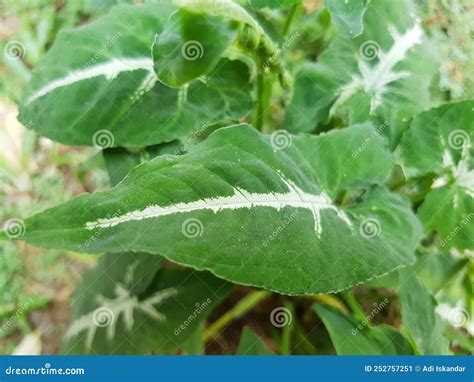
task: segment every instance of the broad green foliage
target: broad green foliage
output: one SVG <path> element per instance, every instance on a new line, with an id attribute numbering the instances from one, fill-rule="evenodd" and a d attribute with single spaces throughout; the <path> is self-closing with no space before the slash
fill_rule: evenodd
<path id="1" fill-rule="evenodd" d="M 237 25 L 225 20 L 221 17 L 202 14 L 197 14 L 181 9 L 170 17 L 161 33 L 156 38 L 152 48 L 155 71 L 159 80 L 169 86 L 178 88 L 190 81 L 211 71 L 220 60 L 224 52 L 237 36 Z"/>
<path id="2" fill-rule="evenodd" d="M 62 31 L 34 70 L 20 105 L 19 121 L 39 134 L 65 144 L 93 146 L 100 166 L 107 168 L 111 189 L 81 196 L 22 220 L 17 215 L 5 223 L 0 238 L 20 239 L 36 246 L 78 252 L 103 254 L 96 268 L 86 274 L 73 299 L 73 316 L 64 338 L 65 354 L 204 354 L 207 340 L 217 340 L 220 328 L 272 294 L 268 290 L 287 295 L 319 295 L 300 299 L 284 298 L 282 308 L 294 322 L 285 328 L 272 321 L 270 330 L 263 323 L 256 332 L 272 336 L 272 350 L 245 325 L 236 354 L 322 353 L 330 348 L 329 337 L 317 330 L 311 339 L 305 322 L 295 315 L 311 311 L 310 298 L 342 309 L 314 306 L 338 354 L 381 355 L 418 354 L 449 354 L 473 348 L 462 334 L 471 324 L 467 308 L 472 305 L 472 274 L 466 254 L 473 250 L 474 224 L 474 100 L 441 103 L 452 99 L 437 88 L 439 66 L 437 41 L 425 12 L 418 16 L 412 0 L 328 0 L 322 1 L 276 0 L 173 0 L 114 6 L 104 15 L 77 28 Z M 372 293 L 377 288 L 392 288 L 398 295 L 388 315 L 357 303 L 357 295 Z M 208 316 L 230 291 L 234 283 L 267 290 L 250 293 L 221 317 Z M 339 292 L 363 283 L 345 299 L 354 316 L 338 297 L 321 295 Z M 448 59 L 440 72 L 456 66 Z M 454 337 L 450 347 L 443 335 Z"/>
<path id="3" fill-rule="evenodd" d="M 243 62 L 212 57 L 215 68 L 202 79 L 198 79 L 179 89 L 170 88 L 158 81 L 154 72 L 150 48 L 156 35 L 160 33 L 176 8 L 166 4 L 115 7 L 105 16 L 80 28 L 61 32 L 55 44 L 35 70 L 20 106 L 20 121 L 47 137 L 66 144 L 104 147 L 119 146 L 143 146 L 169 141 L 188 134 L 206 124 L 240 119 L 250 111 L 251 104 L 248 68 Z"/>
<path id="4" fill-rule="evenodd" d="M 385 273 L 413 260 L 413 251 L 420 238 L 420 228 L 407 203 L 382 187 L 370 188 L 372 184 L 382 184 L 390 172 L 393 162 L 380 137 L 368 126 L 360 126 L 319 136 L 261 135 L 249 126 L 237 126 L 219 130 L 184 155 L 159 157 L 134 169 L 124 181 L 110 191 L 77 197 L 70 202 L 27 219 L 24 239 L 36 245 L 94 252 L 145 251 L 162 255 L 173 261 L 200 269 L 210 270 L 218 276 L 238 283 L 258 286 L 289 294 L 322 293 L 344 289 Z M 336 206 L 332 199 L 338 192 L 353 187 L 368 187 L 369 191 L 352 206 Z M 364 143 L 369 136 L 375 141 L 356 157 L 349 156 L 343 160 L 337 159 L 341 150 L 354 151 Z M 92 236 L 97 238 L 87 248 L 83 245 Z M 59 227 L 63 230 L 61 235 L 56 234 Z"/>
<path id="5" fill-rule="evenodd" d="M 363 18 L 366 8 L 366 0 L 325 0 L 325 7 L 327 7 L 331 13 L 332 21 L 337 27 L 342 36 L 346 38 L 353 38 L 359 36 L 362 32 L 364 27 L 363 24 Z"/>
<path id="6" fill-rule="evenodd" d="M 388 126 L 381 131 L 396 141 L 403 126 L 403 118 L 407 118 L 427 107 L 429 103 L 428 87 L 436 67 L 421 25 L 410 8 L 408 1 L 392 1 L 374 0 L 369 3 L 364 18 L 364 32 L 353 40 L 338 36 L 318 59 L 316 64 L 306 63 L 296 75 L 293 99 L 287 110 L 285 124 L 291 132 L 308 132 L 325 123 L 332 117 L 348 115 L 351 124 L 371 119 Z"/>
<path id="7" fill-rule="evenodd" d="M 474 226 L 472 222 L 474 215 L 474 162 L 473 158 L 474 124 L 474 101 L 464 101 L 443 105 L 420 114 L 413 121 L 410 129 L 403 137 L 400 152 L 406 172 L 408 176 L 417 176 L 433 172 L 437 177 L 433 183 L 432 188 L 419 210 L 419 216 L 427 232 L 434 230 L 438 232 L 442 247 L 455 247 L 461 250 L 473 248 Z"/>
<path id="8" fill-rule="evenodd" d="M 160 269 L 163 259 L 159 256 L 140 253 L 123 253 L 113 255 L 109 254 L 102 258 L 97 267 L 85 276 L 83 284 L 78 288 L 73 297 L 74 307 L 73 317 L 66 333 L 63 351 L 67 354 L 144 354 L 157 352 L 164 353 L 180 350 L 180 344 L 185 344 L 198 327 L 200 322 L 204 321 L 212 310 L 229 292 L 232 285 L 224 282 L 207 273 L 199 273 L 192 270 Z"/>
<path id="9" fill-rule="evenodd" d="M 404 324 L 410 332 L 416 342 L 419 352 L 426 355 L 440 355 L 449 354 L 448 341 L 443 337 L 444 326 L 440 318 L 435 312 L 436 302 L 424 286 L 417 278 L 412 268 L 406 268 L 399 272 L 399 286 L 398 290 L 402 307 L 402 319 Z"/>
<path id="10" fill-rule="evenodd" d="M 239 345 L 236 352 L 236 355 L 273 355 L 272 351 L 268 348 L 261 338 L 248 327 L 244 327 L 241 335 Z"/>
<path id="11" fill-rule="evenodd" d="M 387 325 L 381 325 L 372 327 L 366 322 L 359 322 L 353 317 L 344 315 L 339 311 L 333 308 L 323 305 L 315 305 L 314 308 L 328 330 L 335 348 L 338 355 L 408 355 L 413 354 L 410 344 L 403 335 L 394 328 Z"/>

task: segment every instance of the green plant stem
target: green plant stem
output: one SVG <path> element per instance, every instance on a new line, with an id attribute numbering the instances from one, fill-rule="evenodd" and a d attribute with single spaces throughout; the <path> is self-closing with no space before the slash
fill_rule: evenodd
<path id="1" fill-rule="evenodd" d="M 357 300 L 354 295 L 352 291 L 350 291 L 345 294 L 345 300 L 347 304 L 350 308 L 356 317 L 362 321 L 366 320 L 366 314 Z M 367 324 L 369 325 L 368 321 Z"/>
<path id="2" fill-rule="evenodd" d="M 294 328 L 294 307 L 290 300 L 285 300 L 284 305 L 286 309 L 290 312 L 290 316 L 292 319 L 290 324 L 283 327 L 281 339 L 280 344 L 280 353 L 283 355 L 291 355 L 291 339 Z"/>
<path id="3" fill-rule="evenodd" d="M 294 19 L 294 17 L 298 9 L 300 4 L 298 2 L 291 7 L 283 29 L 283 36 L 286 36 L 290 29 L 292 22 Z"/>
<path id="4" fill-rule="evenodd" d="M 211 339 L 217 336 L 220 331 L 228 325 L 235 319 L 239 318 L 254 307 L 259 303 L 266 298 L 271 295 L 271 292 L 262 290 L 256 291 L 249 294 L 239 301 L 233 308 L 228 311 L 206 329 L 204 338 L 206 342 Z"/>
<path id="5" fill-rule="evenodd" d="M 256 93 L 256 100 L 257 104 L 256 107 L 255 122 L 255 126 L 260 132 L 263 126 L 264 112 L 264 71 L 263 64 L 262 60 L 258 58 L 256 61 L 257 63 Z"/>

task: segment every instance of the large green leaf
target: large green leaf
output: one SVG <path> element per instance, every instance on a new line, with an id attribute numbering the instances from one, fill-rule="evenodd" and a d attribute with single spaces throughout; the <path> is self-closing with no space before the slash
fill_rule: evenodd
<path id="1" fill-rule="evenodd" d="M 429 110 L 420 114 L 413 120 L 410 130 L 406 132 L 401 143 L 400 153 L 407 176 L 416 176 L 434 172 L 437 176 L 419 211 L 420 218 L 427 232 L 437 231 L 441 239 L 441 245 L 446 248 L 455 247 L 462 250 L 473 248 L 474 228 L 472 221 L 474 217 L 474 161 L 473 157 L 474 149 L 473 145 L 474 135 L 474 101 L 470 100 L 443 105 Z"/>
<path id="2" fill-rule="evenodd" d="M 114 8 L 105 16 L 91 23 L 72 30 L 62 31 L 50 51 L 35 69 L 20 106 L 20 121 L 40 134 L 66 144 L 97 146 L 103 148 L 115 146 L 145 146 L 167 141 L 186 135 L 204 125 L 224 121 L 235 121 L 245 116 L 251 109 L 249 70 L 242 62 L 223 59 L 204 77 L 191 82 L 185 87 L 177 89 L 170 88 L 158 81 L 153 68 L 151 49 L 155 36 L 161 32 L 166 22 L 177 8 L 168 4 L 148 4 L 137 6 L 122 5 Z"/>
<path id="3" fill-rule="evenodd" d="M 333 41 L 327 50 L 320 55 L 316 64 L 305 64 L 296 75 L 294 94 L 286 115 L 286 125 L 291 132 L 308 132 L 325 123 L 333 116 L 345 116 L 347 113 L 352 124 L 371 119 L 391 126 L 382 128 L 382 132 L 396 141 L 403 125 L 403 120 L 422 110 L 429 104 L 429 94 L 428 89 L 431 79 L 437 68 L 420 24 L 412 15 L 413 11 L 408 0 L 395 1 L 373 0 L 368 4 L 364 19 L 364 33 L 353 39 L 338 37 Z"/>
<path id="4" fill-rule="evenodd" d="M 440 317 L 435 313 L 436 303 L 432 295 L 428 292 L 423 284 L 416 278 L 413 268 L 405 268 L 399 272 L 400 281 L 400 285 L 398 289 L 402 308 L 402 318 L 404 323 L 412 335 L 420 352 L 426 355 L 443 355 L 450 354 L 448 340 L 443 336 L 444 326 Z"/>
<path id="5" fill-rule="evenodd" d="M 160 81 L 171 87 L 179 87 L 192 80 L 209 72 L 219 62 L 225 51 L 237 36 L 237 24 L 223 19 L 223 17 L 194 13 L 185 9 L 181 9 L 171 16 L 161 33 L 156 38 L 152 48 L 155 71 Z"/>
<path id="6" fill-rule="evenodd" d="M 160 157 L 136 167 L 121 183 L 109 191 L 76 197 L 69 202 L 33 216 L 25 221 L 26 229 L 22 238 L 35 245 L 84 251 L 84 242 L 93 235 L 98 238 L 86 250 L 90 252 L 142 251 L 160 254 L 175 262 L 210 271 L 219 276 L 237 283 L 257 286 L 289 294 L 313 294 L 341 290 L 383 274 L 413 261 L 413 252 L 421 236 L 421 227 L 405 200 L 381 187 L 370 186 L 383 183 L 390 173 L 393 162 L 382 138 L 368 125 L 357 126 L 319 136 L 291 136 L 285 132 L 278 132 L 270 136 L 262 135 L 248 125 L 218 129 L 202 143 L 192 147 L 186 155 Z M 339 191 L 354 188 L 368 188 L 367 192 L 346 206 L 336 206 L 333 201 Z M 360 153 L 341 158 L 341 151 Z"/>
<path id="7" fill-rule="evenodd" d="M 108 254 L 101 260 L 96 268 L 86 274 L 83 282 L 73 295 L 73 317 L 64 339 L 63 352 L 67 354 L 133 354 L 166 353 L 180 349 L 182 343 L 185 348 L 187 341 L 212 310 L 230 291 L 232 285 L 214 277 L 208 273 L 201 273 L 188 269 L 159 269 L 163 259 L 155 255 L 139 253 L 125 253 L 123 254 Z"/>
<path id="8" fill-rule="evenodd" d="M 363 17 L 366 10 L 366 0 L 325 0 L 325 7 L 329 9 L 333 22 L 336 26 L 343 37 L 348 38 L 353 38 L 359 36 L 363 30 Z"/>
<path id="9" fill-rule="evenodd" d="M 352 316 L 345 315 L 335 308 L 323 305 L 315 305 L 314 309 L 323 322 L 330 336 L 338 355 L 408 355 L 413 354 L 410 344 L 401 333 L 394 328 L 387 325 L 381 325 L 374 327 L 367 326 L 366 323 L 359 322 Z"/>

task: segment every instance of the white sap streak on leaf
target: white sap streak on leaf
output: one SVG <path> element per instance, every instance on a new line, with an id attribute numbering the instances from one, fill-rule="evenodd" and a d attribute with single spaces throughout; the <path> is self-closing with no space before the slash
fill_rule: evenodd
<path id="1" fill-rule="evenodd" d="M 137 296 L 131 295 L 129 291 L 117 283 L 115 293 L 117 297 L 110 299 L 100 295 L 97 296 L 97 301 L 102 309 L 106 309 L 113 314 L 106 326 L 106 335 L 108 340 L 112 340 L 115 336 L 116 325 L 121 314 L 123 314 L 124 322 L 126 330 L 129 331 L 134 327 L 134 311 L 139 310 L 156 320 L 162 322 L 166 320 L 165 316 L 157 310 L 154 306 L 177 294 L 177 290 L 173 288 L 164 289 L 141 301 L 139 301 Z M 72 323 L 65 334 L 65 338 L 69 339 L 84 331 L 87 331 L 86 342 L 87 348 L 91 347 L 96 331 L 98 326 L 94 318 L 94 311 L 80 317 Z"/>
<path id="2" fill-rule="evenodd" d="M 474 170 L 469 168 L 469 160 L 470 156 L 469 153 L 470 145 L 471 144 L 467 143 L 462 146 L 461 158 L 456 165 L 454 161 L 450 151 L 446 149 L 443 153 L 443 163 L 446 168 L 450 169 L 456 185 L 464 189 L 465 193 L 470 196 L 474 198 Z"/>
<path id="3" fill-rule="evenodd" d="M 210 210 L 216 213 L 223 210 L 249 209 L 257 207 L 267 207 L 276 209 L 278 211 L 285 207 L 302 208 L 311 211 L 314 219 L 314 229 L 319 238 L 322 231 L 321 218 L 320 211 L 326 209 L 333 210 L 338 216 L 342 220 L 350 227 L 353 225 L 345 213 L 333 204 L 329 196 L 324 193 L 317 195 L 310 194 L 305 192 L 292 182 L 282 179 L 283 183 L 288 187 L 287 193 L 251 193 L 245 190 L 235 187 L 233 195 L 202 199 L 196 201 L 179 203 L 167 206 L 152 205 L 140 210 L 132 211 L 122 215 L 108 218 L 101 218 L 96 221 L 86 222 L 85 229 L 92 230 L 98 228 L 110 228 L 122 223 L 154 218 L 181 213 L 187 213 L 202 210 Z"/>
<path id="4" fill-rule="evenodd" d="M 139 70 L 145 70 L 151 73 L 149 74 L 138 90 L 142 90 L 148 86 L 152 80 L 149 76 L 153 76 L 153 81 L 156 81 L 153 69 L 153 62 L 151 58 L 145 57 L 140 57 L 138 58 L 115 58 L 110 61 L 84 68 L 71 71 L 66 76 L 57 79 L 44 85 L 27 98 L 26 105 L 45 95 L 58 88 L 67 86 L 78 82 L 96 77 L 103 76 L 108 80 L 114 80 L 120 73 L 125 72 Z"/>
<path id="5" fill-rule="evenodd" d="M 412 28 L 408 30 L 402 35 L 392 26 L 389 27 L 394 43 L 388 52 L 379 51 L 378 61 L 374 66 L 370 66 L 368 62 L 361 57 L 356 58 L 358 61 L 359 73 L 352 75 L 352 81 L 340 88 L 340 94 L 338 98 L 331 109 L 330 114 L 334 115 L 338 107 L 354 95 L 358 90 L 362 89 L 372 95 L 370 110 L 371 114 L 375 112 L 377 108 L 382 102 L 382 95 L 387 92 L 387 85 L 402 78 L 408 77 L 411 73 L 404 71 L 394 71 L 395 66 L 404 59 L 409 49 L 420 43 L 423 32 L 419 24 L 417 22 Z"/>

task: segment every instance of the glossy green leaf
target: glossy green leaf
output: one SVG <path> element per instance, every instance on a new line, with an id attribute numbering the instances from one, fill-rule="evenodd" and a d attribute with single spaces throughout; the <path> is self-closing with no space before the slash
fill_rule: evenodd
<path id="1" fill-rule="evenodd" d="M 403 323 L 408 329 L 413 337 L 418 349 L 422 354 L 429 355 L 443 355 L 450 354 L 449 349 L 449 344 L 443 333 L 445 328 L 440 318 L 435 311 L 437 303 L 431 294 L 427 291 L 425 287 L 417 278 L 412 268 L 405 268 L 399 272 L 400 284 L 398 289 L 400 300 L 402 307 L 402 319 Z"/>
<path id="2" fill-rule="evenodd" d="M 324 5 L 330 11 L 333 23 L 334 23 L 343 37 L 348 38 L 353 38 L 359 36 L 363 30 L 363 17 L 366 10 L 366 0 L 325 0 Z"/>
<path id="3" fill-rule="evenodd" d="M 250 113 L 251 101 L 248 68 L 243 62 L 223 59 L 205 76 L 194 81 L 179 89 L 170 88 L 159 82 L 153 69 L 151 49 L 155 36 L 161 32 L 169 18 L 177 8 L 168 4 L 147 4 L 143 5 L 114 7 L 107 15 L 79 28 L 61 32 L 52 48 L 35 69 L 20 105 L 20 121 L 40 134 L 65 144 L 95 146 L 101 148 L 120 146 L 147 146 L 176 139 L 197 130 L 204 125 L 225 121 L 236 121 Z"/>
<path id="4" fill-rule="evenodd" d="M 470 100 L 443 105 L 429 110 L 420 114 L 413 120 L 410 130 L 406 132 L 401 143 L 400 153 L 407 176 L 421 175 L 427 173 L 435 173 L 437 177 L 419 210 L 419 216 L 425 228 L 425 232 L 437 231 L 441 240 L 441 246 L 446 248 L 455 247 L 461 250 L 466 249 L 473 249 L 474 225 L 471 221 L 474 217 L 474 148 L 472 143 L 474 139 L 474 101 Z"/>
<path id="5" fill-rule="evenodd" d="M 272 56 L 276 51 L 277 47 L 270 38 L 256 19 L 249 14 L 244 8 L 232 0 L 173 0 L 173 3 L 177 4 L 186 9 L 192 12 L 201 13 L 206 13 L 210 15 L 221 17 L 238 22 L 249 27 L 252 32 L 252 40 L 256 40 L 255 48 L 259 48 L 259 53 L 261 53 L 265 56 Z"/>
<path id="6" fill-rule="evenodd" d="M 273 353 L 256 333 L 247 326 L 243 328 L 242 333 L 240 339 L 239 345 L 236 351 L 236 355 L 272 355 Z"/>
<path id="7" fill-rule="evenodd" d="M 97 252 L 143 251 L 160 254 L 175 262 L 210 271 L 219 276 L 237 283 L 257 286 L 288 294 L 313 294 L 341 290 L 383 274 L 413 261 L 413 253 L 421 234 L 421 230 L 406 201 L 382 187 L 369 188 L 374 184 L 382 184 L 392 170 L 392 159 L 383 142 L 370 126 L 357 126 L 319 136 L 291 136 L 283 131 L 266 137 L 247 125 L 219 129 L 185 155 L 159 157 L 134 169 L 121 183 L 109 191 L 76 197 L 68 203 L 35 215 L 25 221 L 26 230 L 22 238 L 35 245 L 84 251 L 84 242 L 93 235 L 98 238 L 86 251 Z M 344 207 L 335 206 L 333 199 L 338 192 L 352 187 L 369 187 L 368 192 L 355 203 Z M 344 161 L 339 160 L 341 150 L 351 152 L 367 142 L 368 137 L 372 142 L 356 157 L 346 156 Z"/>
<path id="8" fill-rule="evenodd" d="M 315 305 L 314 309 L 321 319 L 328 331 L 338 355 L 408 355 L 413 354 L 410 344 L 403 335 L 394 328 L 387 325 L 381 325 L 374 327 L 369 327 L 365 322 L 358 322 L 355 318 L 345 315 L 338 310 L 328 306 L 322 305 Z"/>
<path id="9" fill-rule="evenodd" d="M 218 303 L 230 292 L 232 285 L 214 277 L 208 273 L 201 273 L 188 269 L 158 269 L 163 260 L 157 255 L 125 253 L 105 256 L 95 269 L 86 274 L 83 284 L 78 288 L 73 297 L 74 309 L 71 323 L 64 337 L 63 354 L 166 354 L 180 349 L 180 344 L 185 343 Z"/>
<path id="10" fill-rule="evenodd" d="M 335 38 L 327 50 L 320 55 L 316 64 L 306 63 L 296 75 L 293 98 L 287 110 L 285 120 L 289 130 L 293 132 L 308 132 L 327 122 L 333 117 L 349 117 L 350 124 L 362 122 L 370 119 L 384 124 L 380 131 L 396 142 L 402 128 L 404 128 L 403 120 L 426 108 L 430 102 L 428 89 L 432 77 L 436 72 L 437 66 L 419 21 L 416 17 L 409 0 L 394 1 L 374 0 L 368 4 L 364 19 L 364 32 L 353 40 L 340 37 Z"/>
<path id="11" fill-rule="evenodd" d="M 180 87 L 190 81 L 211 71 L 221 59 L 225 51 L 237 36 L 237 24 L 216 16 L 195 13 L 182 9 L 171 16 L 161 33 L 156 36 L 152 49 L 155 72 L 159 80 L 170 87 Z"/>

